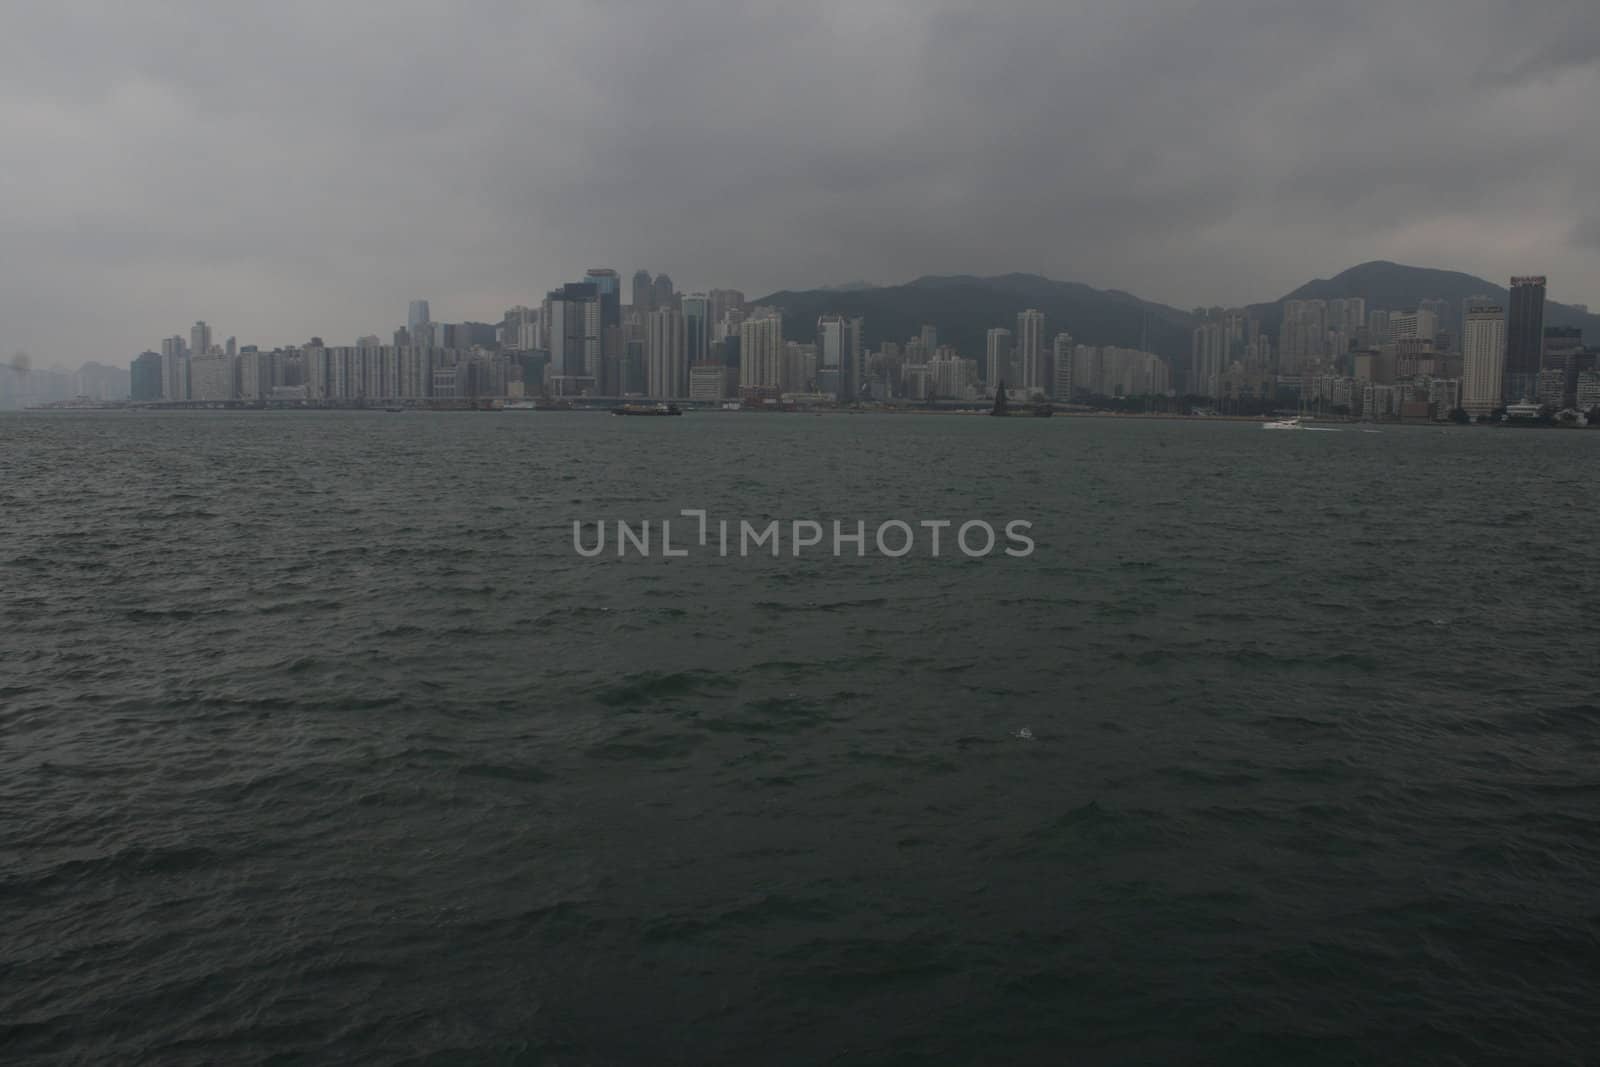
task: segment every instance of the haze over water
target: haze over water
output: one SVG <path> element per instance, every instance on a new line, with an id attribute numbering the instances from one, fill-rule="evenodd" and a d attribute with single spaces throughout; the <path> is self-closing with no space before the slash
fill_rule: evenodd
<path id="1" fill-rule="evenodd" d="M 1417 1062 L 1580 1062 L 1599 1045 L 1600 735 L 1592 495 L 1600 435 L 1427 427 L 1281 435 L 1234 423 L 886 416 L 613 418 L 579 414 L 185 413 L 0 416 L 0 918 L 0 1058 L 8 1062 L 504 1061 L 536 1063 Z M 1032 557 L 790 558 L 578 559 L 572 520 L 670 518 L 684 507 L 732 519 L 1031 519 Z"/>

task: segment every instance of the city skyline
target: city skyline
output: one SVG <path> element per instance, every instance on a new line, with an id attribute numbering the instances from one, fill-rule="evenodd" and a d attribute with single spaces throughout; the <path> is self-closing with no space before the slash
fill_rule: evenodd
<path id="1" fill-rule="evenodd" d="M 0 67 L 0 158 L 10 194 L 0 215 L 8 354 L 23 348 L 48 365 L 124 356 L 125 338 L 168 334 L 167 308 L 185 307 L 243 337 L 360 336 L 397 294 L 429 293 L 438 319 L 527 302 L 567 264 L 613 260 L 617 250 L 673 268 L 681 290 L 737 283 L 751 293 L 942 273 L 1026 271 L 1134 292 L 1177 308 L 1278 299 L 1281 279 L 1322 277 L 1367 258 L 1433 264 L 1498 279 L 1536 269 L 1559 281 L 1551 299 L 1600 304 L 1600 216 L 1584 188 L 1600 151 L 1597 48 L 1582 4 L 1559 2 L 1528 9 L 1500 3 L 1463 20 L 1446 4 L 1352 4 L 1261 13 L 1245 4 L 1064 13 L 1054 5 L 1006 3 L 977 17 L 945 3 L 804 6 L 793 10 L 580 8 L 558 13 L 469 8 L 403 13 L 351 4 L 334 11 L 125 8 L 108 4 L 10 13 Z"/>
<path id="2" fill-rule="evenodd" d="M 825 310 L 801 337 L 785 336 L 785 307 L 750 301 L 740 289 L 678 292 L 668 274 L 637 268 L 627 295 L 615 268 L 589 268 L 580 280 L 549 290 L 538 306 L 508 308 L 497 323 L 434 323 L 428 298 L 412 299 L 389 344 L 371 333 L 346 346 L 315 337 L 303 345 L 268 347 L 216 341 L 215 327 L 203 320 L 133 360 L 127 374 L 93 372 L 95 401 L 120 391 L 137 403 L 351 406 L 589 400 L 630 397 L 750 406 L 997 400 L 1000 385 L 1019 398 L 1063 403 L 1139 401 L 1168 411 L 1177 399 L 1204 415 L 1211 403 L 1234 414 L 1263 414 L 1290 403 L 1337 415 L 1405 419 L 1480 419 L 1503 412 L 1577 420 L 1600 403 L 1600 349 L 1584 346 L 1581 326 L 1546 326 L 1546 275 L 1513 276 L 1504 305 L 1493 303 L 1491 282 L 1467 278 L 1487 291 L 1465 298 L 1427 297 L 1391 308 L 1364 297 L 1296 298 L 1280 302 L 1275 322 L 1261 317 L 1267 307 L 1195 309 L 1189 358 L 1117 346 L 1090 328 L 1074 339 L 1070 313 L 1055 320 L 1033 306 L 1014 313 L 1015 329 L 989 327 L 979 353 L 965 356 L 956 342 L 925 321 L 900 342 L 881 328 L 870 341 L 864 316 Z"/>
<path id="3" fill-rule="evenodd" d="M 636 268 L 626 293 L 618 270 L 593 266 L 537 303 L 510 307 L 494 322 L 436 322 L 428 298 L 413 298 L 389 342 L 372 332 L 350 345 L 317 337 L 287 345 L 242 344 L 202 319 L 131 361 L 128 371 L 90 363 L 70 377 L 83 400 L 179 403 L 355 405 L 624 397 L 744 404 L 957 401 L 992 398 L 1001 382 L 1016 396 L 1064 402 L 1140 396 L 1165 408 L 1178 397 L 1240 413 L 1260 413 L 1291 403 L 1337 414 L 1407 418 L 1484 417 L 1503 409 L 1586 412 L 1600 401 L 1599 349 L 1584 344 L 1580 325 L 1546 325 L 1546 275 L 1514 276 L 1502 304 L 1489 294 L 1501 290 L 1486 280 L 1424 272 L 1409 285 L 1444 285 L 1456 297 L 1415 297 L 1411 305 L 1364 297 L 1292 298 L 1273 306 L 1196 308 L 1189 357 L 1120 347 L 1072 314 L 1049 316 L 1035 307 L 993 315 L 1010 325 L 989 327 L 974 352 L 970 328 L 943 337 L 934 322 L 912 327 L 903 344 L 881 325 L 869 333 L 863 315 L 824 308 L 812 331 L 786 332 L 798 319 L 784 305 L 750 301 L 741 289 L 679 292 L 669 274 Z M 66 376 L 58 375 L 33 398 L 65 403 Z M 863 296 L 860 288 L 821 292 L 828 305 Z M 19 382 L 14 374 L 6 391 L 15 404 Z M 1483 291 L 1462 298 L 1462 283 Z"/>

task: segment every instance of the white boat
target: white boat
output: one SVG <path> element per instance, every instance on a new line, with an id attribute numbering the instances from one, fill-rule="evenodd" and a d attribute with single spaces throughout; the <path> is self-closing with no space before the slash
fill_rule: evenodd
<path id="1" fill-rule="evenodd" d="M 1301 430 L 1307 428 L 1303 425 L 1303 421 L 1299 416 L 1291 418 L 1268 422 L 1262 424 L 1263 430 Z"/>

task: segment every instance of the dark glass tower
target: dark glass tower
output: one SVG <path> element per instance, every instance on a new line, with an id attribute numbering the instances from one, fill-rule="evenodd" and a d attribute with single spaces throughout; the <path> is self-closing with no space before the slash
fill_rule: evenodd
<path id="1" fill-rule="evenodd" d="M 1507 325 L 1507 345 L 1502 394 L 1503 401 L 1509 404 L 1535 395 L 1538 376 L 1542 363 L 1544 336 L 1544 308 L 1547 279 L 1543 276 L 1524 276 L 1511 278 L 1510 297 Z"/>
<path id="2" fill-rule="evenodd" d="M 682 298 L 682 311 L 684 319 L 686 344 L 686 364 L 691 368 L 709 359 L 711 323 L 709 319 L 709 301 L 703 293 Z"/>

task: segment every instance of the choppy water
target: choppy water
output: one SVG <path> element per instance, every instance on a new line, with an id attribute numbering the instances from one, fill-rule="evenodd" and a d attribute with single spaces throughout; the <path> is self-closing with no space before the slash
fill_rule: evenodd
<path id="1" fill-rule="evenodd" d="M 10 416 L 0 419 L 0 1061 L 28 1062 L 1109 1063 L 1591 1062 L 1600 1046 L 1600 562 L 1594 528 L 1600 434 L 1393 428 L 1381 434 L 1266 434 L 1246 425 L 1118 421 L 704 415 L 662 420 L 508 413 Z M 688 506 L 738 518 L 1031 518 L 1039 548 L 1030 559 L 577 559 L 569 546 L 573 518 L 662 518 Z"/>

